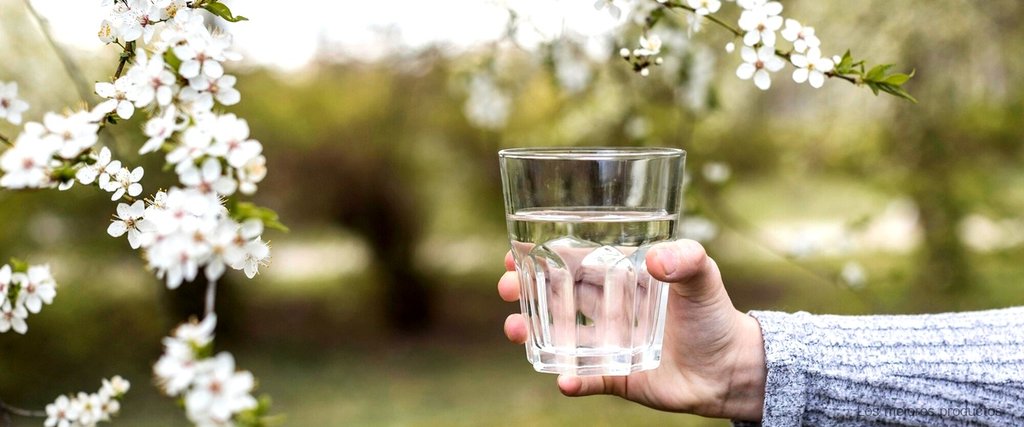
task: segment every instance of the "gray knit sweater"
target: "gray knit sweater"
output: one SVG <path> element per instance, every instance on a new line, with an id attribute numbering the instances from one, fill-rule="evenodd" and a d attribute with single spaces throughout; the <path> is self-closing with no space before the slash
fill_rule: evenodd
<path id="1" fill-rule="evenodd" d="M 1024 307 L 997 310 L 926 315 L 878 316 L 844 316 L 756 311 L 749 313 L 760 322 L 764 339 L 768 372 L 762 425 L 766 427 L 784 426 L 881 425 L 948 426 L 980 425 L 1024 426 Z"/>

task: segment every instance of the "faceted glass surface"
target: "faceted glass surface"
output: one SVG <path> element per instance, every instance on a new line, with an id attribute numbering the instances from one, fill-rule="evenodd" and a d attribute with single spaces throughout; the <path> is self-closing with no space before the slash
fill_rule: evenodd
<path id="1" fill-rule="evenodd" d="M 524 254 L 517 254 L 522 294 L 522 310 L 528 320 L 527 358 L 538 371 L 582 375 L 622 375 L 659 366 L 662 341 L 667 284 L 651 279 L 646 270 L 644 247 L 614 247 L 569 237 L 563 237 L 536 246 Z M 527 249 L 529 244 L 519 244 L 520 249 Z"/>

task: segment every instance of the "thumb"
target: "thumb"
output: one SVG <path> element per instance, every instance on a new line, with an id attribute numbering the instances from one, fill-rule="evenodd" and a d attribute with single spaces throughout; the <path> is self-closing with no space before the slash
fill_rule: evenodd
<path id="1" fill-rule="evenodd" d="M 660 243 L 651 248 L 646 255 L 646 262 L 649 274 L 655 279 L 667 283 L 673 284 L 672 289 L 683 297 L 697 301 L 707 299 L 717 294 L 724 289 L 720 273 L 716 264 L 708 255 L 701 244 L 692 240 L 685 239 L 671 242 Z"/>

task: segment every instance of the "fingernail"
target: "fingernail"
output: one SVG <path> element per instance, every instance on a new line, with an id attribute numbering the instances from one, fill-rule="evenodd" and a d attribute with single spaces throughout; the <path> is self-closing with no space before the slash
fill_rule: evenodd
<path id="1" fill-rule="evenodd" d="M 678 257 L 675 250 L 667 245 L 657 248 L 657 258 L 666 276 L 671 276 L 676 270 L 678 262 Z"/>

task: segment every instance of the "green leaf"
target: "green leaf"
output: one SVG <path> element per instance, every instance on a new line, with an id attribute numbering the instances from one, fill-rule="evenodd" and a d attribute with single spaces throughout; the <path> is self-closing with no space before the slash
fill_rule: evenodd
<path id="1" fill-rule="evenodd" d="M 850 50 L 847 50 L 841 59 L 840 63 L 836 65 L 837 72 L 840 74 L 847 74 L 852 71 L 853 61 Z"/>
<path id="2" fill-rule="evenodd" d="M 180 67 L 182 61 L 174 54 L 173 49 L 167 49 L 163 56 L 165 62 L 168 66 L 174 70 L 178 70 Z"/>
<path id="3" fill-rule="evenodd" d="M 885 84 L 880 85 L 881 90 L 897 97 L 905 99 L 916 104 L 919 102 L 902 87 Z"/>
<path id="4" fill-rule="evenodd" d="M 665 15 L 665 9 L 660 8 L 651 12 L 646 21 L 648 27 L 654 27 Z"/>
<path id="5" fill-rule="evenodd" d="M 228 202 L 228 208 L 232 218 L 239 222 L 243 222 L 252 219 L 257 219 L 263 222 L 264 227 L 281 231 L 286 232 L 290 231 L 284 224 L 280 222 L 279 215 L 271 209 L 258 206 L 250 202 L 236 202 Z"/>
<path id="6" fill-rule="evenodd" d="M 892 85 L 899 86 L 903 84 L 909 80 L 910 76 L 906 74 L 897 73 L 897 74 L 890 75 L 881 81 Z"/>
<path id="7" fill-rule="evenodd" d="M 867 86 L 871 89 L 873 93 L 877 96 L 879 92 L 879 87 L 877 83 L 870 81 L 866 81 Z"/>
<path id="8" fill-rule="evenodd" d="M 11 258 L 10 261 L 12 272 L 19 273 L 24 273 L 28 271 L 29 267 L 28 263 L 17 258 Z"/>
<path id="9" fill-rule="evenodd" d="M 247 21 L 248 19 L 240 15 L 234 16 L 228 6 L 222 3 L 214 1 L 206 4 L 202 7 L 213 14 L 231 22 Z"/>
<path id="10" fill-rule="evenodd" d="M 237 413 L 235 421 L 239 427 L 272 427 L 284 424 L 284 417 L 281 415 L 268 416 L 272 401 L 268 395 L 264 394 L 257 399 L 257 406 L 253 408 Z"/>
<path id="11" fill-rule="evenodd" d="M 901 86 L 914 76 L 917 70 L 912 70 L 911 74 L 905 74 L 899 73 L 890 75 L 886 77 L 883 81 L 886 83 L 891 84 L 895 86 Z"/>
<path id="12" fill-rule="evenodd" d="M 870 81 L 881 81 L 887 70 L 893 66 L 893 64 L 883 64 L 874 67 L 867 72 L 864 79 Z"/>

